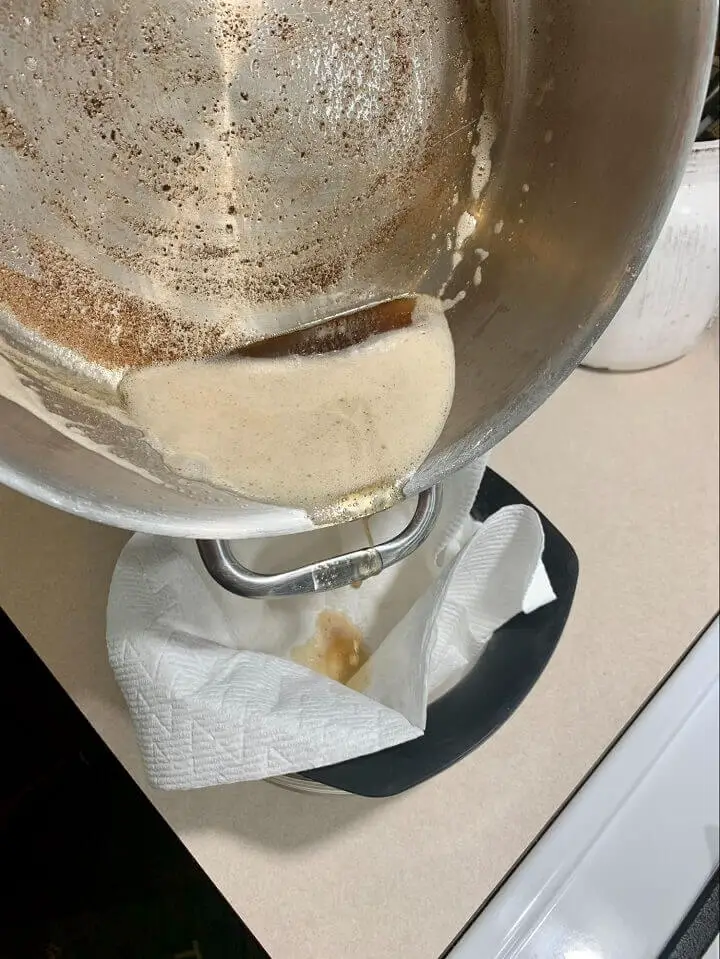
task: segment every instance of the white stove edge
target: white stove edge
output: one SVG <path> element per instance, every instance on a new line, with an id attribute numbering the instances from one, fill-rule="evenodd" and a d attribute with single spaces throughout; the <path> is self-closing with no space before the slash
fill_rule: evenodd
<path id="1" fill-rule="evenodd" d="M 720 635 L 717 617 L 556 819 L 449 952 L 446 959 L 656 959 L 719 864 L 719 661 Z"/>

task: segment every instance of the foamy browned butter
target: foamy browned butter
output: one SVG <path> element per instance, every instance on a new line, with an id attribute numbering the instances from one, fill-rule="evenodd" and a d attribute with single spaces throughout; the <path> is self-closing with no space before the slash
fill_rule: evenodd
<path id="1" fill-rule="evenodd" d="M 453 400 L 455 367 L 452 339 L 440 301 L 419 296 L 410 326 L 375 337 L 352 349 L 317 356 L 189 362 L 145 368 L 127 374 L 119 387 L 127 410 L 172 467 L 187 476 L 202 477 L 262 502 L 305 508 L 311 512 L 330 507 L 363 490 L 395 490 L 427 456 L 439 436 Z"/>

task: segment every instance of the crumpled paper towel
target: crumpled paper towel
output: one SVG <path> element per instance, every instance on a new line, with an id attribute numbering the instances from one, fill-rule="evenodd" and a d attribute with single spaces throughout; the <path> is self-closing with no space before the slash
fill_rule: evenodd
<path id="1" fill-rule="evenodd" d="M 112 579 L 107 612 L 107 635 L 110 663 L 127 701 L 150 782 L 163 789 L 190 788 L 274 776 L 315 768 L 383 749 L 423 735 L 427 703 L 453 686 L 475 664 L 492 632 L 521 610 L 529 612 L 555 598 L 541 560 L 545 539 L 537 512 L 521 505 L 504 508 L 480 525 L 468 516 L 485 468 L 481 460 L 445 480 L 442 512 L 428 540 L 411 557 L 355 588 L 350 586 L 327 593 L 265 600 L 239 598 L 218 587 L 203 568 L 194 542 L 136 534 L 122 551 Z M 270 572 L 366 545 L 368 525 L 375 543 L 391 537 L 407 524 L 416 506 L 412 500 L 365 521 L 294 536 L 242 541 L 233 545 L 239 560 L 257 571 Z M 351 681 L 353 689 L 289 659 L 290 649 L 308 642 L 315 632 L 318 614 L 325 610 L 341 611 L 361 632 L 371 657 Z"/>

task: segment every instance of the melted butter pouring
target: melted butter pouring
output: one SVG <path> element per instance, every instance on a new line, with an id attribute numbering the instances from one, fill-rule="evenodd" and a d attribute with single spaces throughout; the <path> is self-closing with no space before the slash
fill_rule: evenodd
<path id="1" fill-rule="evenodd" d="M 372 549 L 375 545 L 371 529 L 370 528 L 369 519 L 367 516 L 362 518 L 362 524 L 368 543 L 368 547 Z M 359 589 L 362 585 L 364 581 L 360 580 L 351 583 L 352 588 Z"/>

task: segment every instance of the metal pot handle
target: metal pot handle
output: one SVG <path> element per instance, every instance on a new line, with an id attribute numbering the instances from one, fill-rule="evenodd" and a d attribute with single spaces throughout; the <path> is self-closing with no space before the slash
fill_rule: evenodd
<path id="1" fill-rule="evenodd" d="M 366 548 L 277 574 L 259 574 L 246 568 L 237 561 L 227 540 L 198 540 L 197 544 L 201 558 L 208 572 L 217 583 L 232 593 L 247 598 L 294 596 L 305 593 L 322 592 L 360 582 L 407 557 L 425 541 L 438 517 L 442 502 L 442 487 L 438 485 L 419 494 L 415 513 L 406 528 L 391 540 L 373 547 Z"/>

